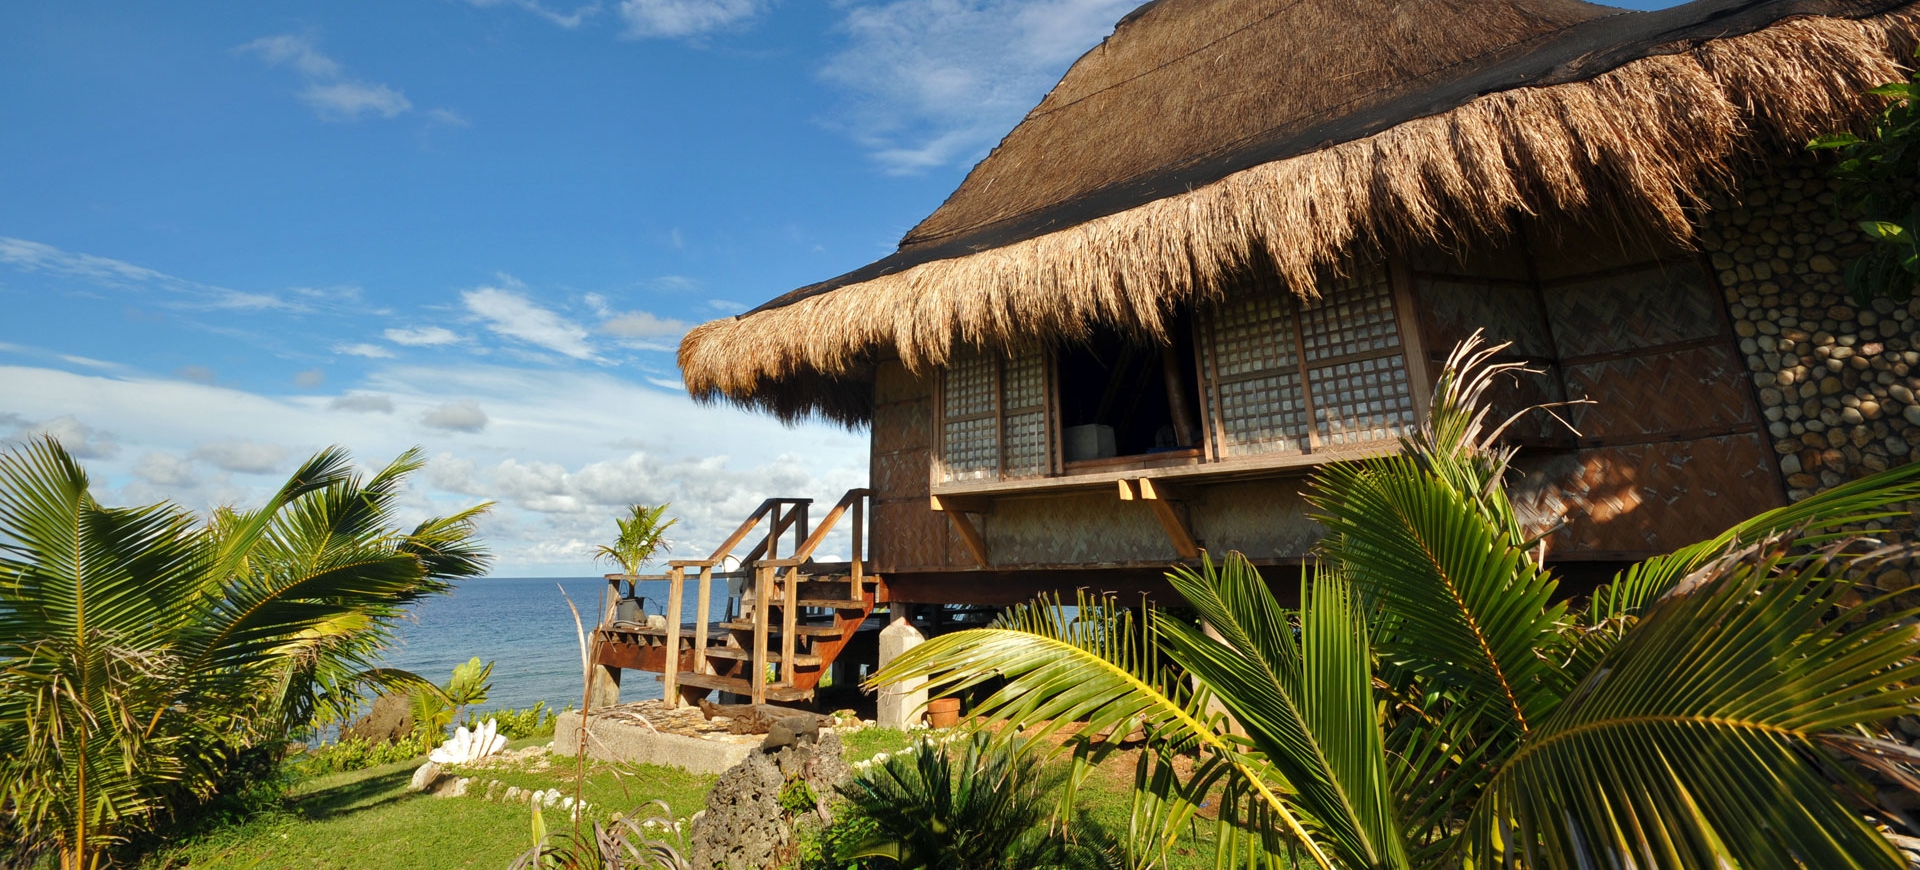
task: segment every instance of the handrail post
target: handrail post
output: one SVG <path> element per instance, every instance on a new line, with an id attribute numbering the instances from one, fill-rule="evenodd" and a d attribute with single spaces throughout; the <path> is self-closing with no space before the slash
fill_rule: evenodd
<path id="1" fill-rule="evenodd" d="M 672 565 L 668 573 L 669 590 L 668 595 L 665 660 L 663 668 L 664 700 L 669 710 L 681 706 L 678 691 L 679 649 L 684 592 L 683 586 L 685 574 L 684 566 Z"/>
<path id="2" fill-rule="evenodd" d="M 864 506 L 866 499 L 861 495 L 854 495 L 851 510 L 850 584 L 853 599 L 860 599 L 863 595 Z"/>
<path id="3" fill-rule="evenodd" d="M 766 703 L 767 639 L 771 601 L 773 568 L 756 566 L 755 573 L 755 606 L 751 671 L 748 676 L 751 702 L 756 705 Z"/>
<path id="4" fill-rule="evenodd" d="M 697 674 L 707 674 L 706 650 L 708 641 L 711 599 L 712 565 L 705 565 L 700 568 L 695 627 L 695 639 L 693 672 Z"/>
<path id="5" fill-rule="evenodd" d="M 796 506 L 798 513 L 797 520 L 794 524 L 794 536 L 795 556 L 811 555 L 800 552 L 808 538 L 810 530 L 808 527 L 809 505 L 804 503 Z"/>
<path id="6" fill-rule="evenodd" d="M 800 568 L 796 566 L 787 569 L 784 587 L 782 628 L 783 632 L 781 648 L 783 657 L 781 665 L 782 684 L 789 687 L 796 683 L 797 620 Z"/>
<path id="7" fill-rule="evenodd" d="M 768 535 L 766 541 L 766 558 L 770 560 L 778 557 L 778 545 L 782 519 L 781 506 L 777 504 L 771 514 Z M 789 507 L 789 513 L 794 509 Z"/>

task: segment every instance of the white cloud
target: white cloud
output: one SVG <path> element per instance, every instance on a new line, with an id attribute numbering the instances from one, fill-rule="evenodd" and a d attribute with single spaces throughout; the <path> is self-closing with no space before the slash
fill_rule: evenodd
<path id="1" fill-rule="evenodd" d="M 338 78 L 345 72 L 338 62 L 318 51 L 310 38 L 285 33 L 284 35 L 263 37 L 236 48 L 237 52 L 255 54 L 271 66 L 289 66 L 305 77 L 317 79 Z"/>
<path id="2" fill-rule="evenodd" d="M 134 467 L 133 473 L 142 479 L 157 485 L 177 487 L 192 485 L 195 481 L 191 461 L 184 457 L 169 453 L 153 452 L 143 456 Z"/>
<path id="3" fill-rule="evenodd" d="M 463 336 L 443 327 L 423 327 L 410 329 L 392 328 L 385 330 L 383 334 L 388 341 L 400 345 L 430 347 L 454 344 L 466 340 Z"/>
<path id="4" fill-rule="evenodd" d="M 235 48 L 235 52 L 257 56 L 270 66 L 291 68 L 303 79 L 305 87 L 299 96 L 325 121 L 355 121 L 368 114 L 390 119 L 411 110 L 412 104 L 401 91 L 385 84 L 362 81 L 348 77 L 340 63 L 319 51 L 312 38 L 300 35 L 282 34 L 257 39 Z"/>
<path id="5" fill-rule="evenodd" d="M 523 295 L 496 287 L 482 287 L 462 294 L 462 299 L 469 311 L 486 321 L 489 329 L 498 334 L 577 359 L 588 360 L 596 358 L 586 329 L 531 301 Z"/>
<path id="6" fill-rule="evenodd" d="M 377 115 L 384 118 L 392 118 L 411 110 L 412 104 L 401 92 L 383 84 L 372 84 L 354 81 L 310 84 L 300 95 L 324 120 L 356 121 L 364 115 Z"/>
<path id="7" fill-rule="evenodd" d="M 378 413 L 391 414 L 394 410 L 394 405 L 390 398 L 384 395 L 361 393 L 353 393 L 336 397 L 327 404 L 330 409 L 351 411 L 361 413 Z"/>
<path id="8" fill-rule="evenodd" d="M 458 111 L 446 108 L 434 108 L 427 111 L 427 117 L 433 122 L 444 126 L 465 128 L 473 126 L 471 120 Z"/>
<path id="9" fill-rule="evenodd" d="M 1111 31 L 1113 23 L 1137 5 L 1136 0 L 895 0 L 885 3 L 852 5 L 840 25 L 849 46 L 826 64 L 821 77 L 852 92 L 855 103 L 840 122 L 889 172 L 904 173 L 977 160 L 1034 106 L 1073 61 Z"/>
<path id="10" fill-rule="evenodd" d="M 334 352 L 349 355 L 373 359 L 382 359 L 393 358 L 395 354 L 383 347 L 368 343 L 358 343 L 334 346 Z"/>
<path id="11" fill-rule="evenodd" d="M 477 402 L 466 400 L 441 404 L 426 411 L 421 417 L 420 422 L 424 425 L 438 430 L 472 433 L 481 432 L 487 425 L 490 419 Z"/>
<path id="12" fill-rule="evenodd" d="M 769 5 L 763 0 L 622 0 L 618 12 L 627 25 L 626 34 L 634 38 L 664 37 L 669 38 L 695 36 L 742 24 L 759 15 Z"/>
<path id="13" fill-rule="evenodd" d="M 297 372 L 292 378 L 296 386 L 310 389 L 321 385 L 326 380 L 323 370 L 316 368 Z"/>
<path id="14" fill-rule="evenodd" d="M 41 272 L 81 279 L 89 283 L 122 290 L 160 290 L 175 294 L 181 307 L 202 309 L 307 311 L 307 305 L 291 302 L 271 294 L 243 292 L 187 280 L 145 267 L 106 257 L 67 251 L 48 244 L 10 237 L 0 237 L 0 264 L 27 272 Z"/>
<path id="15" fill-rule="evenodd" d="M 662 318 L 645 311 L 634 311 L 613 316 L 599 325 L 599 331 L 619 338 L 647 342 L 675 342 L 688 331 L 688 324 L 678 319 Z"/>
<path id="16" fill-rule="evenodd" d="M 208 463 L 180 484 L 157 484 L 133 472 L 146 453 L 186 456 L 221 441 L 287 446 L 276 476 L 320 444 L 343 444 L 365 463 L 380 464 L 415 444 L 435 457 L 399 502 L 405 524 L 495 498 L 501 505 L 482 522 L 482 540 L 499 558 L 497 574 L 575 576 L 599 572 L 588 560 L 589 545 L 611 539 L 614 518 L 625 501 L 671 501 L 678 525 L 674 552 L 704 556 L 767 496 L 797 496 L 829 501 L 867 480 L 866 438 L 825 424 L 787 428 L 764 416 L 695 404 L 682 392 L 669 392 L 599 371 L 526 370 L 469 361 L 456 366 L 391 366 L 375 369 L 343 396 L 296 395 L 276 397 L 178 380 L 25 366 L 0 366 L 0 430 L 84 410 L 88 427 L 133 434 L 114 458 L 90 458 L 98 495 L 109 504 L 148 503 L 165 498 L 193 507 L 259 504 L 277 479 L 219 472 Z M 482 434 L 449 433 L 417 426 L 418 418 L 452 396 L 472 397 L 492 418 Z M 384 399 L 396 413 L 342 413 L 334 404 L 366 397 Z M 845 552 L 837 536 L 828 549 Z"/>
<path id="17" fill-rule="evenodd" d="M 465 0 L 471 5 L 482 8 L 492 8 L 506 6 L 512 6 L 532 13 L 554 24 L 566 29 L 573 29 L 578 27 L 588 19 L 598 14 L 603 9 L 602 4 L 597 2 L 578 6 L 568 13 L 551 8 L 535 0 Z"/>
<path id="18" fill-rule="evenodd" d="M 223 470 L 239 473 L 264 474 L 281 470 L 290 452 L 285 448 L 271 443 L 262 443 L 241 439 L 225 439 L 204 444 L 195 448 L 192 453 L 193 458 L 203 461 Z"/>
<path id="19" fill-rule="evenodd" d="M 18 428 L 14 435 L 15 440 L 27 440 L 50 437 L 57 441 L 73 456 L 84 459 L 100 459 L 113 457 L 121 449 L 112 433 L 99 430 L 82 422 L 71 414 L 63 414 L 38 423 L 15 422 Z M 19 415 L 8 415 L 12 420 L 21 421 Z"/>

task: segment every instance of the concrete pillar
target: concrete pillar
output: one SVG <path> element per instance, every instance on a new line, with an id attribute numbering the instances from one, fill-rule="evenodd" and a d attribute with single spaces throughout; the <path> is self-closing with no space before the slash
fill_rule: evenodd
<path id="1" fill-rule="evenodd" d="M 619 704 L 621 673 L 621 669 L 609 666 L 596 665 L 590 668 L 592 683 L 589 694 L 592 708 L 597 709 Z"/>
<path id="2" fill-rule="evenodd" d="M 878 694 L 876 722 L 879 726 L 900 729 L 906 728 L 911 724 L 923 721 L 924 709 L 928 698 L 923 679 L 882 687 Z M 911 605 L 895 602 L 891 604 L 891 624 L 881 632 L 879 639 L 878 666 L 883 668 L 897 657 L 926 640 L 910 621 Z"/>

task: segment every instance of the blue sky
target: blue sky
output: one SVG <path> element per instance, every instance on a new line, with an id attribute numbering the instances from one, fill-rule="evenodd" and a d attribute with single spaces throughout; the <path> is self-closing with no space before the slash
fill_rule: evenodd
<path id="1" fill-rule="evenodd" d="M 831 499 L 866 480 L 865 436 L 821 425 L 788 429 L 736 410 L 694 407 L 679 386 L 671 352 L 685 328 L 882 257 L 1132 4 L 1130 0 L 633 0 L 580 4 L 501 0 L 208 4 L 64 2 L 0 6 L 0 312 L 0 440 L 52 432 L 87 461 L 105 501 L 175 499 L 195 507 L 254 501 L 310 451 L 337 442 L 372 463 L 419 444 L 433 457 L 407 504 L 419 515 L 489 499 L 500 505 L 485 528 L 505 574 L 593 574 L 587 555 L 625 502 L 671 500 L 684 518 L 680 552 L 701 553 L 768 494 Z"/>

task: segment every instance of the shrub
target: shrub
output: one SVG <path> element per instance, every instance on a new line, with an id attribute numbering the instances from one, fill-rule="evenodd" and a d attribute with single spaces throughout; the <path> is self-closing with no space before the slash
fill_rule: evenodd
<path id="1" fill-rule="evenodd" d="M 1114 861 L 1106 833 L 1089 820 L 1073 818 L 1060 825 L 1054 815 L 1066 774 L 1056 765 L 1042 765 L 1020 738 L 1000 738 L 986 731 L 952 744 L 924 741 L 859 771 L 839 790 L 849 808 L 821 838 L 832 847 L 819 855 L 833 867 L 860 866 L 859 858 L 888 858 L 902 867 L 938 870 L 1014 870 L 1043 867 L 1071 868 L 1108 866 Z M 855 838 L 853 829 L 865 829 L 866 835 Z"/>
<path id="2" fill-rule="evenodd" d="M 470 713 L 461 724 L 470 729 L 492 718 L 496 724 L 497 732 L 513 740 L 551 736 L 554 732 L 557 714 L 542 702 L 537 702 L 533 707 L 522 709 L 505 709 L 481 713 Z"/>

